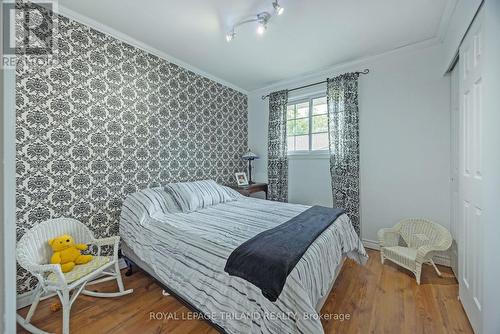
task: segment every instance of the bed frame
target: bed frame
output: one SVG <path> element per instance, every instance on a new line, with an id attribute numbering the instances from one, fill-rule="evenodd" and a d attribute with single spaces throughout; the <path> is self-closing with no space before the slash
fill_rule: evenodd
<path id="1" fill-rule="evenodd" d="M 122 242 L 121 247 L 121 252 L 129 270 L 124 275 L 129 276 L 133 274 L 133 267 L 136 266 L 148 275 L 152 277 L 168 294 L 173 296 L 192 311 L 201 314 L 205 314 L 184 298 L 176 291 L 172 289 L 158 277 L 152 268 L 138 257 L 126 243 Z M 336 280 L 345 261 L 345 257 L 342 257 L 341 263 L 337 267 L 335 270 L 335 275 L 325 296 L 319 300 L 315 308 L 318 313 L 320 312 L 334 286 Z M 209 320 L 208 316 L 203 318 L 221 333 L 227 333 L 221 326 Z"/>

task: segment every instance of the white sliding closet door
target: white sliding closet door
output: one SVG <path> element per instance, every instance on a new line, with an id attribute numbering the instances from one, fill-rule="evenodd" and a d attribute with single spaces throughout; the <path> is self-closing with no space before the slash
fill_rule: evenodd
<path id="1" fill-rule="evenodd" d="M 460 119 L 459 134 L 459 205 L 458 209 L 460 234 L 458 243 L 459 259 L 459 295 L 475 333 L 481 333 L 483 290 L 483 269 L 482 260 L 483 238 L 482 214 L 483 210 L 482 197 L 483 178 L 482 163 L 482 99 L 483 85 L 482 60 L 483 42 L 482 15 L 478 15 L 460 46 L 459 75 Z"/>

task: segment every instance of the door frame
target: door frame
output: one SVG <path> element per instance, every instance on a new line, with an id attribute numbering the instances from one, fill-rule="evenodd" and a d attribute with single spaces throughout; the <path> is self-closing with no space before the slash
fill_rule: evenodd
<path id="1" fill-rule="evenodd" d="M 1 217 L 0 226 L 0 304 L 0 312 L 1 316 L 0 323 L 0 332 L 9 333 L 16 333 L 16 260 L 15 256 L 16 238 L 15 194 L 16 190 L 15 169 L 16 150 L 15 133 L 15 118 L 16 114 L 15 103 L 15 69 L 0 69 L 0 103 L 2 107 L 2 112 L 0 116 L 0 126 L 2 131 L 0 137 L 0 150 L 1 154 L 0 169 L 0 186 L 1 190 L 0 199 L 0 213 Z M 3 27 L 0 23 L 0 60 L 3 60 L 2 40 L 3 32 Z M 0 6 L 0 17 L 2 17 L 2 6 Z"/>

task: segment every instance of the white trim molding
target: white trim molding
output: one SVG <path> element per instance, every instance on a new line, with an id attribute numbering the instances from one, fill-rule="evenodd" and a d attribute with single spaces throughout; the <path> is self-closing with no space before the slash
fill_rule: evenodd
<path id="1" fill-rule="evenodd" d="M 119 31 L 93 19 L 59 4 L 53 9 L 59 14 L 63 16 L 104 33 L 149 53 L 159 57 L 209 79 L 247 95 L 248 95 L 248 91 L 209 73 L 174 57 L 168 54 Z"/>
<path id="2" fill-rule="evenodd" d="M 289 160 L 298 160 L 319 159 L 329 159 L 330 155 L 328 150 L 310 150 L 312 151 L 296 152 L 298 151 L 288 153 L 287 156 Z"/>
<path id="3" fill-rule="evenodd" d="M 479 10 L 484 0 L 449 0 L 444 15 L 449 17 L 445 19 L 449 22 L 442 23 L 447 25 L 445 27 L 441 27 L 439 33 L 443 35 L 439 37 L 443 43 L 443 74 L 445 74 L 452 69 L 458 56 L 458 50 L 462 40 Z"/>
<path id="4" fill-rule="evenodd" d="M 341 73 L 345 70 L 356 66 L 365 65 L 365 63 L 393 54 L 405 53 L 436 46 L 442 44 L 438 37 L 434 37 L 422 41 L 400 46 L 388 51 L 357 58 L 352 60 L 336 64 L 327 68 L 316 71 L 299 76 L 275 82 L 263 87 L 252 90 L 250 93 L 258 92 L 258 94 L 263 95 L 268 94 L 274 90 L 279 88 L 293 85 L 299 82 L 304 85 L 308 84 L 312 80 L 317 80 L 318 77 L 327 77 Z"/>
<path id="5" fill-rule="evenodd" d="M 370 54 L 344 62 L 336 64 L 327 68 L 319 69 L 303 76 L 291 78 L 284 80 L 275 82 L 269 85 L 257 88 L 249 91 L 209 73 L 138 40 L 128 35 L 108 26 L 89 17 L 74 11 L 60 4 L 55 7 L 55 11 L 59 14 L 102 32 L 145 51 L 155 55 L 214 81 L 247 95 L 251 92 L 263 90 L 272 90 L 274 87 L 297 81 L 298 79 L 305 80 L 309 78 L 324 74 L 329 74 L 336 72 L 340 69 L 360 64 L 393 53 L 403 51 L 409 51 L 433 46 L 442 43 L 442 42 L 450 24 L 450 19 L 455 8 L 457 0 L 448 0 L 445 10 L 441 19 L 439 28 L 436 36 L 428 39 L 404 45 L 399 46 L 385 52 Z"/>
<path id="6" fill-rule="evenodd" d="M 442 16 L 437 34 L 437 36 L 441 42 L 443 42 L 448 31 L 450 25 L 451 19 L 455 10 L 459 0 L 448 0 L 447 2 Z"/>
<path id="7" fill-rule="evenodd" d="M 380 248 L 378 242 L 379 241 L 375 241 L 366 239 L 362 239 L 362 242 L 365 248 L 367 248 L 375 250 L 380 250 Z"/>
<path id="8" fill-rule="evenodd" d="M 0 233 L 0 247 L 4 247 L 0 253 L 2 257 L 0 261 L 1 268 L 0 273 L 2 276 L 2 284 L 0 293 L 3 312 L 2 317 L 3 327 L 3 333 L 15 333 L 16 323 L 15 321 L 16 317 L 14 305 L 16 294 L 16 260 L 15 256 L 16 238 L 16 217 L 15 192 L 16 188 L 15 167 L 16 154 L 15 137 L 15 119 L 16 115 L 15 102 L 15 69 L 2 69 L 3 109 L 0 122 L 2 128 L 1 149 L 2 154 L 0 184 L 2 191 L 0 198 L 2 200 L 0 225 L 1 223 Z"/>
<path id="9" fill-rule="evenodd" d="M 434 262 L 437 264 L 448 267 L 451 267 L 451 262 L 450 257 L 448 252 L 443 252 L 445 253 L 434 255 L 433 258 Z M 366 239 L 362 239 L 363 244 L 365 248 L 376 250 L 380 250 L 380 249 L 378 241 L 375 241 Z"/>

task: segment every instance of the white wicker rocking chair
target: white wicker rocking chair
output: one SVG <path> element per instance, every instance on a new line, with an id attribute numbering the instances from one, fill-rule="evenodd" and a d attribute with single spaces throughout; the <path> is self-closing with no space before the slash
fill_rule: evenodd
<path id="1" fill-rule="evenodd" d="M 58 218 L 41 223 L 25 233 L 17 245 L 17 260 L 20 266 L 37 278 L 38 282 L 34 292 L 34 300 L 25 319 L 17 314 L 17 321 L 24 328 L 33 333 L 46 333 L 30 323 L 32 317 L 41 299 L 45 296 L 56 293 L 61 300 L 63 316 L 62 334 L 69 334 L 69 318 L 71 306 L 80 293 L 96 297 L 117 297 L 132 293 L 133 289 L 125 290 L 124 288 L 118 263 L 119 236 L 110 237 L 102 239 L 95 239 L 91 231 L 83 224 L 75 219 L 65 218 Z M 48 240 L 67 233 L 72 236 L 76 243 L 82 243 L 97 247 L 97 254 L 89 263 L 77 266 L 71 271 L 66 273 L 62 272 L 60 265 L 56 264 L 49 264 L 52 253 Z M 119 291 L 112 293 L 104 293 L 91 291 L 84 289 L 88 285 L 93 284 L 116 279 Z M 109 257 L 101 255 L 101 246 L 113 246 L 113 255 Z M 71 290 L 75 291 L 70 295 Z"/>
<path id="2" fill-rule="evenodd" d="M 440 277 L 442 276 L 431 257 L 438 251 L 445 251 L 452 245 L 452 236 L 448 230 L 440 225 L 425 219 L 414 219 L 405 219 L 401 221 L 393 227 L 379 230 L 378 235 L 380 246 L 381 261 L 383 265 L 385 258 L 413 272 L 416 278 L 417 284 L 420 284 L 420 280 L 422 264 L 426 263 L 430 263 Z M 408 247 L 400 246 L 400 236 L 401 237 Z"/>

